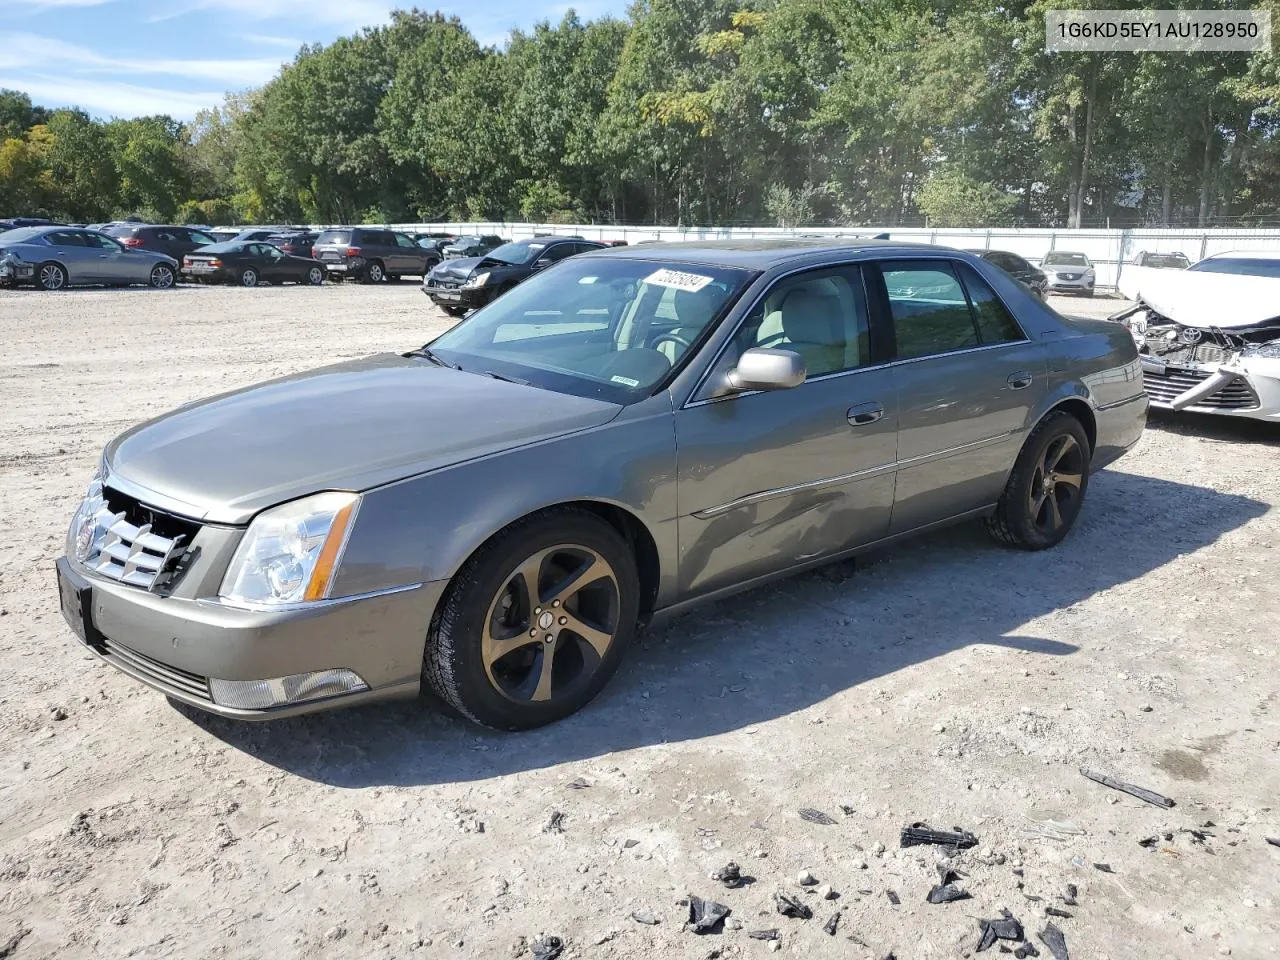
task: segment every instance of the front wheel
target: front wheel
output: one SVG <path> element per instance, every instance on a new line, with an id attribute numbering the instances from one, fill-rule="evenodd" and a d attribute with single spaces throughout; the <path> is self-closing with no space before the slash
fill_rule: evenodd
<path id="1" fill-rule="evenodd" d="M 243 270 L 240 275 L 239 281 L 241 286 L 250 288 L 258 286 L 259 276 L 256 270 L 252 267 L 248 267 Z"/>
<path id="2" fill-rule="evenodd" d="M 1066 537 L 1079 514 L 1087 490 L 1091 454 L 1089 440 L 1081 423 L 1068 412 L 1060 410 L 1049 414 L 1029 436 L 1015 463 L 995 512 L 987 521 L 988 532 L 1001 543 L 1027 550 L 1039 550 L 1054 546 Z"/>
<path id="3" fill-rule="evenodd" d="M 173 269 L 166 264 L 161 263 L 152 268 L 149 280 L 150 286 L 157 289 L 167 289 L 173 286 L 175 282 L 175 274 Z"/>
<path id="4" fill-rule="evenodd" d="M 65 289 L 68 285 L 68 275 L 66 269 L 60 264 L 51 262 L 42 265 L 38 268 L 36 278 L 38 287 L 47 291 L 55 291 Z"/>
<path id="5" fill-rule="evenodd" d="M 505 730 L 529 729 L 566 717 L 592 700 L 615 671 L 635 629 L 638 610 L 638 576 L 633 554 L 623 537 L 604 521 L 581 509 L 565 508 L 546 511 L 511 525 L 479 549 L 459 571 L 443 599 L 428 633 L 423 670 L 424 684 L 454 709 L 476 722 Z"/>

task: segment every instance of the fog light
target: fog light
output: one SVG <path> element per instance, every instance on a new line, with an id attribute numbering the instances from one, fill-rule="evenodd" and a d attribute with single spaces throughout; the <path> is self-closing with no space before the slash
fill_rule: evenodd
<path id="1" fill-rule="evenodd" d="M 235 681 L 210 678 L 209 683 L 214 702 L 220 706 L 242 709 L 263 709 L 300 703 L 346 694 L 362 692 L 369 689 L 366 683 L 352 671 L 344 669 L 332 669 L 277 678 L 248 681 Z"/>

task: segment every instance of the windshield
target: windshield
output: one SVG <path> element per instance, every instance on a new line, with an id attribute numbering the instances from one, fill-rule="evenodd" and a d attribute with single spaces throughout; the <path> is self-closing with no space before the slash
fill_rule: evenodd
<path id="1" fill-rule="evenodd" d="M 453 241 L 451 245 L 462 246 L 471 246 L 480 244 L 480 237 L 467 237 L 460 237 Z"/>
<path id="2" fill-rule="evenodd" d="M 509 291 L 431 343 L 429 348 L 442 361 L 476 373 L 492 372 L 544 388 L 626 404 L 646 396 L 724 314 L 754 274 L 742 269 L 629 259 L 596 257 L 567 259 Z"/>
<path id="3" fill-rule="evenodd" d="M 1185 268 L 1189 266 L 1189 261 L 1183 254 L 1148 254 L 1145 259 L 1145 265 L 1157 268 Z"/>
<path id="4" fill-rule="evenodd" d="M 489 252 L 486 256 L 489 259 L 496 260 L 510 264 L 523 264 L 529 262 L 545 249 L 545 244 L 516 242 L 502 245 Z"/>
<path id="5" fill-rule="evenodd" d="M 1216 257 L 1211 259 L 1203 260 L 1190 267 L 1190 271 L 1222 273 L 1280 278 L 1280 259 L 1274 259 L 1247 257 Z M 0 235 L 2 241 L 6 235 Z"/>
<path id="6" fill-rule="evenodd" d="M 1042 264 L 1048 266 L 1069 266 L 1086 268 L 1091 265 L 1087 257 L 1081 253 L 1058 252 L 1050 252 L 1043 258 Z"/>
<path id="7" fill-rule="evenodd" d="M 5 243 L 26 243 L 41 235 L 46 228 L 42 228 L 24 227 L 0 232 L 0 242 Z"/>

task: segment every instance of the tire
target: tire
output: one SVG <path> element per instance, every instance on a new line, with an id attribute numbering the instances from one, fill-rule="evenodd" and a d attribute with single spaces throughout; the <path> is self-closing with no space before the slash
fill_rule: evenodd
<path id="1" fill-rule="evenodd" d="M 444 309 L 450 316 L 456 317 L 460 317 L 464 315 L 466 311 L 466 309 L 460 306 L 445 306 Z"/>
<path id="2" fill-rule="evenodd" d="M 384 267 L 381 262 L 375 260 L 366 265 L 362 278 L 363 282 L 368 283 L 378 283 L 383 282 L 386 278 Z"/>
<path id="3" fill-rule="evenodd" d="M 1095 291 L 1092 289 L 1087 289 L 1083 295 L 1087 298 L 1093 298 Z"/>
<path id="4" fill-rule="evenodd" d="M 170 289 L 176 284 L 176 276 L 174 270 L 166 264 L 161 263 L 154 266 L 151 272 L 149 280 L 149 285 L 154 288 L 159 289 Z"/>
<path id="5" fill-rule="evenodd" d="M 1059 410 L 1049 413 L 1032 432 L 1020 452 L 995 512 L 986 522 L 988 532 L 1000 543 L 1026 550 L 1042 550 L 1056 545 L 1066 537 L 1079 514 L 1087 491 L 1091 453 L 1088 437 L 1080 421 L 1066 411 Z"/>
<path id="6" fill-rule="evenodd" d="M 37 267 L 35 273 L 35 282 L 40 289 L 48 291 L 65 290 L 69 285 L 69 278 L 66 268 L 55 262 L 46 262 Z"/>
<path id="7" fill-rule="evenodd" d="M 326 278 L 326 273 L 323 268 L 317 267 L 313 267 L 309 269 L 307 276 L 307 281 L 310 285 L 315 286 L 323 285 Z"/>
<path id="8" fill-rule="evenodd" d="M 252 288 L 257 286 L 259 282 L 259 276 L 256 270 L 252 267 L 248 267 L 243 269 L 239 278 L 239 284 L 244 287 Z"/>
<path id="9" fill-rule="evenodd" d="M 518 521 L 490 539 L 462 566 L 443 597 L 428 631 L 423 667 L 423 685 L 465 718 L 502 730 L 530 729 L 567 717 L 593 699 L 616 670 L 635 631 L 638 613 L 639 581 L 633 552 L 620 533 L 594 515 L 578 508 L 554 508 Z M 556 581 L 577 564 L 584 570 L 556 595 Z M 523 571 L 535 570 L 539 588 L 535 598 Z M 573 623 L 592 635 L 574 633 Z"/>

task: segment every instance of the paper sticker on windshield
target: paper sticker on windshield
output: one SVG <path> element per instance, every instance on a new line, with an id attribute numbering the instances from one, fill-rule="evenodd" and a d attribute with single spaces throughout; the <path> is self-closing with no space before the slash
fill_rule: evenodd
<path id="1" fill-rule="evenodd" d="M 677 271 L 665 268 L 656 271 L 644 278 L 644 282 L 653 285 L 661 286 L 689 292 L 697 292 L 713 281 L 714 277 L 692 273 Z"/>
<path id="2" fill-rule="evenodd" d="M 630 387 L 635 387 L 639 386 L 639 381 L 634 379 L 617 375 L 611 376 L 611 382 L 618 383 Z"/>

